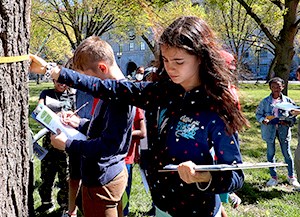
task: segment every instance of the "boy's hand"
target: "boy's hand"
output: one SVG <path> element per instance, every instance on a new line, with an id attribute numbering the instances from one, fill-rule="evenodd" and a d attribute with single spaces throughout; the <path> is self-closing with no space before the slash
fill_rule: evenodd
<path id="1" fill-rule="evenodd" d="M 185 182 L 189 184 L 197 182 L 209 182 L 211 179 L 211 173 L 209 172 L 196 172 L 194 168 L 195 168 L 196 165 L 191 161 L 187 161 L 180 164 L 179 164 L 178 168 L 178 172 L 181 179 Z"/>
<path id="2" fill-rule="evenodd" d="M 80 117 L 74 114 L 74 112 L 70 111 L 66 111 L 68 112 L 63 112 L 60 114 L 61 120 L 62 123 L 66 125 L 69 125 L 75 128 L 79 127 L 80 121 Z"/>
<path id="3" fill-rule="evenodd" d="M 43 59 L 35 55 L 29 54 L 29 58 L 31 62 L 30 67 L 30 72 L 32 72 L 38 74 L 44 74 L 46 72 L 46 68 L 47 62 Z"/>
<path id="4" fill-rule="evenodd" d="M 300 110 L 296 109 L 295 110 L 291 110 L 290 113 L 294 116 L 296 116 L 300 114 Z"/>
<path id="5" fill-rule="evenodd" d="M 51 143 L 54 148 L 61 150 L 65 150 L 66 145 L 65 144 L 67 140 L 68 139 L 66 135 L 58 129 L 57 134 L 52 134 L 50 138 L 51 139 Z"/>

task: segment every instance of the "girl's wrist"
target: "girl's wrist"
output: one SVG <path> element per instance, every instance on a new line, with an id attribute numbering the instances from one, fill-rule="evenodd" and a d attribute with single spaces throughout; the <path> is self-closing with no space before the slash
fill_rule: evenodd
<path id="1" fill-rule="evenodd" d="M 52 72 L 51 77 L 56 80 L 58 80 L 60 74 L 61 68 L 61 67 L 57 65 L 58 66 L 55 66 L 52 70 Z"/>
<path id="2" fill-rule="evenodd" d="M 46 67 L 45 76 L 45 77 L 49 79 L 50 78 L 54 78 L 52 79 L 57 80 L 59 76 L 60 72 L 60 67 L 55 63 L 49 62 L 51 63 L 47 63 L 45 69 Z"/>

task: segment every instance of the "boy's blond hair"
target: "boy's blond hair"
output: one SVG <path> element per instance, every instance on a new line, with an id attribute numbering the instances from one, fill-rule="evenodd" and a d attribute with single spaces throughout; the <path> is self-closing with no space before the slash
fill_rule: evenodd
<path id="1" fill-rule="evenodd" d="M 101 39 L 97 36 L 90 36 L 81 42 L 79 46 L 77 48 L 74 53 L 73 60 L 73 68 L 76 70 L 80 70 L 84 71 L 89 69 L 94 70 L 94 67 L 96 67 L 95 63 L 97 63 L 100 61 L 104 61 L 110 66 L 114 65 L 115 59 L 114 54 L 111 46 L 105 41 Z"/>

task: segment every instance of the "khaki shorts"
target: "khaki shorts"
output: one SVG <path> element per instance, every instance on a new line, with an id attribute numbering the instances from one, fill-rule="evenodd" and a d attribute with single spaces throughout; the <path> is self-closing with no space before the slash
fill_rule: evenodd
<path id="1" fill-rule="evenodd" d="M 124 192 L 127 184 L 128 176 L 127 170 L 125 167 L 122 172 L 117 175 L 114 179 L 107 184 L 103 186 L 95 187 L 90 187 L 82 186 L 82 201 L 84 216 L 87 217 L 114 217 L 118 216 L 118 212 L 117 207 L 118 204 L 121 199 Z"/>

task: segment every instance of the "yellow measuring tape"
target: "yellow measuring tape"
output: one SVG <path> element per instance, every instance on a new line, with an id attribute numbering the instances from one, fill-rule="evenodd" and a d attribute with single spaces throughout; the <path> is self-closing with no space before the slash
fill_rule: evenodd
<path id="1" fill-rule="evenodd" d="M 10 63 L 24 61 L 29 60 L 29 55 L 24 55 L 20 56 L 16 56 L 4 57 L 0 57 L 0 64 L 5 63 Z"/>

